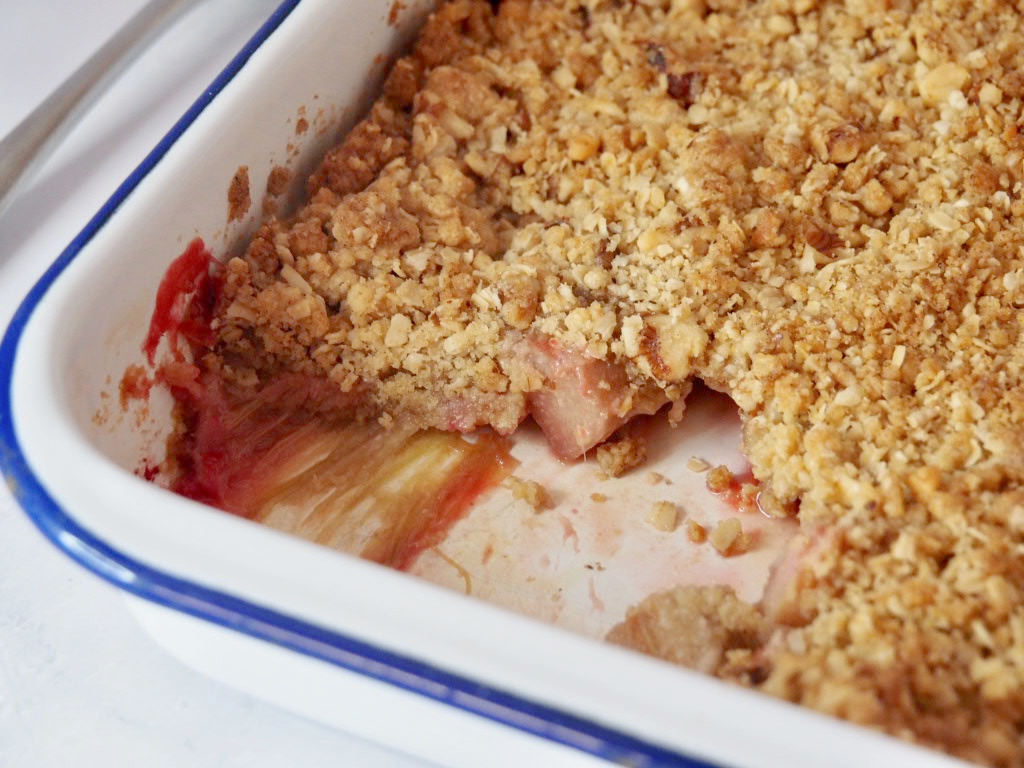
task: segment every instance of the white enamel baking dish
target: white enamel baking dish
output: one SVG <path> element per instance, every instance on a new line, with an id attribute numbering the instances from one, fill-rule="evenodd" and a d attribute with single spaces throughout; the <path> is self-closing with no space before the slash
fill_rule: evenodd
<path id="1" fill-rule="evenodd" d="M 121 409 L 117 385 L 127 366 L 144 363 L 141 347 L 157 286 L 170 261 L 197 235 L 222 254 L 251 232 L 270 169 L 283 164 L 301 173 L 365 107 L 388 57 L 408 41 L 428 4 L 384 1 L 288 0 L 56 261 L 21 305 L 0 347 L 0 461 L 6 481 L 32 520 L 67 555 L 125 591 L 132 612 L 167 650 L 202 672 L 318 720 L 450 766 L 602 765 L 759 766 L 956 765 L 948 758 L 584 637 L 180 498 L 135 476 L 142 459 L 157 460 L 169 425 L 169 400 L 157 391 L 145 407 Z M 254 203 L 247 219 L 227 226 L 226 184 L 240 166 L 248 166 Z"/>

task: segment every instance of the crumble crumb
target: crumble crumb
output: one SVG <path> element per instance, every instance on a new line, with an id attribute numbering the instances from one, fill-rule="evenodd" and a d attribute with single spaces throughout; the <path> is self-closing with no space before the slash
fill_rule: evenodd
<path id="1" fill-rule="evenodd" d="M 708 539 L 716 551 L 723 556 L 730 557 L 748 552 L 752 545 L 752 538 L 749 533 L 743 530 L 741 522 L 738 518 L 731 517 L 719 522 L 710 533 Z"/>
<path id="2" fill-rule="evenodd" d="M 735 478 L 731 470 L 727 467 L 723 465 L 719 465 L 708 470 L 706 478 L 706 486 L 708 490 L 714 493 L 722 493 L 731 489 L 733 485 Z"/>
<path id="3" fill-rule="evenodd" d="M 678 524 L 679 514 L 679 510 L 677 506 L 671 502 L 663 500 L 653 503 L 646 519 L 647 523 L 657 530 L 665 532 L 670 532 L 675 530 Z"/>
<path id="4" fill-rule="evenodd" d="M 241 221 L 249 211 L 251 204 L 251 199 L 249 181 L 249 170 L 247 166 L 240 166 L 236 171 L 229 185 L 228 194 L 228 222 Z"/>
<path id="5" fill-rule="evenodd" d="M 504 483 L 512 492 L 514 500 L 526 502 L 535 512 L 540 512 L 553 506 L 553 502 L 546 488 L 535 481 L 509 476 Z"/>
<path id="6" fill-rule="evenodd" d="M 663 483 L 667 484 L 671 484 L 671 481 L 666 476 L 659 472 L 652 471 L 647 474 L 647 480 L 650 485 L 658 485 Z"/>
<path id="7" fill-rule="evenodd" d="M 598 464 L 609 477 L 619 477 L 629 471 L 643 464 L 647 457 L 647 441 L 641 437 L 633 435 L 625 435 L 616 439 L 610 440 L 598 446 L 595 453 Z"/>
<path id="8" fill-rule="evenodd" d="M 688 460 L 687 467 L 690 471 L 696 473 L 702 473 L 707 471 L 711 468 L 711 464 L 705 460 L 695 456 L 693 456 Z"/>
<path id="9" fill-rule="evenodd" d="M 597 503 L 603 503 L 607 501 L 609 497 L 605 494 L 596 492 L 590 495 L 591 500 Z"/>
<path id="10" fill-rule="evenodd" d="M 686 520 L 686 531 L 688 540 L 693 543 L 698 544 L 704 543 L 707 539 L 707 531 L 705 527 L 693 519 Z"/>

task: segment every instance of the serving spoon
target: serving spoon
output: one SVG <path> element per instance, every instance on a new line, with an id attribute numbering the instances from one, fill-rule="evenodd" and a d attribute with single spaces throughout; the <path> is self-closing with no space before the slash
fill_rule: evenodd
<path id="1" fill-rule="evenodd" d="M 149 45 L 189 6 L 199 0 L 150 0 L 99 49 L 10 132 L 0 143 L 0 214 L 6 208 L 18 190 L 41 166 L 45 160 L 66 137 L 77 121 L 140 53 Z"/>

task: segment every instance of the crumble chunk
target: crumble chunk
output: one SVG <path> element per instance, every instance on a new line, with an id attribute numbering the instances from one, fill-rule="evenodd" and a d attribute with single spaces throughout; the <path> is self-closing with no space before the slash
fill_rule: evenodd
<path id="1" fill-rule="evenodd" d="M 610 641 L 633 648 L 706 673 L 716 673 L 738 651 L 752 651 L 762 646 L 770 631 L 770 626 L 756 608 L 740 600 L 730 588 L 720 587 L 683 587 L 653 595 L 628 613 L 624 621 L 612 629 L 607 636 Z M 681 626 L 688 627 L 686 632 L 678 631 Z"/>
<path id="2" fill-rule="evenodd" d="M 610 440 L 598 446 L 595 454 L 598 465 L 604 473 L 611 477 L 620 477 L 629 471 L 643 464 L 647 457 L 647 443 L 642 437 L 635 435 L 624 435 L 618 438 Z"/>
<path id="3" fill-rule="evenodd" d="M 734 475 L 730 469 L 723 465 L 719 465 L 712 468 L 707 471 L 706 480 L 706 486 L 710 492 L 721 494 L 729 490 L 733 487 L 735 479 Z"/>

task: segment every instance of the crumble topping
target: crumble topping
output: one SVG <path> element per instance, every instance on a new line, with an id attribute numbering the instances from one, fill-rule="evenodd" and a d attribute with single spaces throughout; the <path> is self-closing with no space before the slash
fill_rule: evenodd
<path id="1" fill-rule="evenodd" d="M 1024 28 L 1013 3 L 957 0 L 706 0 L 505 0 L 494 13 L 490 3 L 458 0 L 440 6 L 410 56 L 398 61 L 371 112 L 310 180 L 310 201 L 292 220 L 266 223 L 243 256 L 228 261 L 216 343 L 200 363 L 240 392 L 285 373 L 328 380 L 360 416 L 464 431 L 484 424 L 509 433 L 529 414 L 564 421 L 596 401 L 608 419 L 585 418 L 585 435 L 560 435 L 565 457 L 601 440 L 630 416 L 682 401 L 695 377 L 733 397 L 744 416 L 744 450 L 773 510 L 796 509 L 805 529 L 833 533 L 796 567 L 800 609 L 765 617 L 777 626 L 772 639 L 745 613 L 732 629 L 690 635 L 684 616 L 737 608 L 724 592 L 672 598 L 693 608 L 649 608 L 670 639 L 651 648 L 619 632 L 616 639 L 841 717 L 992 765 L 1024 765 L 1024 460 L 1024 354 L 1018 310 L 1024 305 L 1024 139 L 1019 132 L 1024 92 Z M 702 656 L 676 646 L 691 637 L 723 652 Z M 730 650 L 758 656 L 757 674 L 731 660 Z"/>

